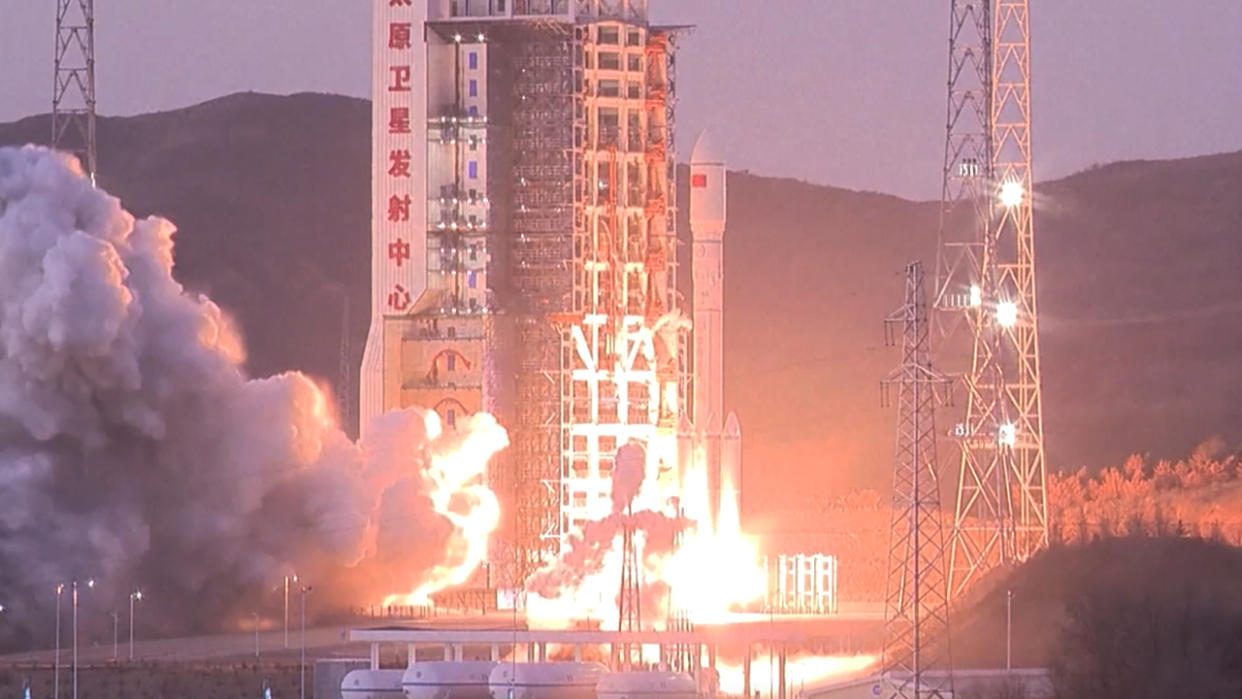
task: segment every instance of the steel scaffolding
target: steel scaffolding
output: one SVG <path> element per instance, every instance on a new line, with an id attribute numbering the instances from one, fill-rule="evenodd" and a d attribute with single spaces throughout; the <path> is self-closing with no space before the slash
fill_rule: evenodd
<path id="1" fill-rule="evenodd" d="M 610 482 L 616 449 L 636 440 L 656 459 L 675 449 L 675 429 L 686 387 L 687 331 L 663 320 L 677 309 L 672 136 L 674 31 L 647 25 L 646 3 L 635 0 L 515 3 L 513 21 L 471 24 L 469 20 L 436 28 L 443 37 L 486 36 L 488 83 L 497 87 L 488 93 L 487 117 L 479 124 L 462 114 L 443 115 L 430 134 L 441 143 L 466 143 L 474 136 L 488 139 L 490 230 L 458 214 L 457 203 L 470 195 L 457 186 L 440 193 L 440 215 L 432 221 L 442 258 L 438 269 L 461 273 L 460 256 L 472 236 L 488 236 L 489 288 L 496 288 L 494 324 L 505 325 L 489 338 L 486 352 L 512 381 L 512 397 L 500 398 L 500 412 L 509 414 L 510 447 L 489 470 L 489 481 L 508 512 L 488 554 L 502 582 L 516 585 L 559 553 L 566 535 L 587 521 L 608 515 Z"/>
<path id="2" fill-rule="evenodd" d="M 517 324 L 515 422 L 513 433 L 514 502 L 517 518 L 514 543 L 518 557 L 517 580 L 522 580 L 560 550 L 562 531 L 559 513 L 563 497 L 561 464 L 561 391 L 563 330 L 559 322 L 573 307 L 573 236 L 575 225 L 575 189 L 580 158 L 576 147 L 582 110 L 581 79 L 581 28 L 548 25 L 528 30 L 511 44 L 513 54 L 511 131 L 513 163 L 510 186 L 512 225 L 511 274 L 513 296 L 510 304 Z"/>
<path id="3" fill-rule="evenodd" d="M 614 453 L 630 441 L 642 444 L 650 458 L 672 468 L 676 428 L 684 396 L 682 385 L 684 330 L 660 323 L 676 307 L 675 284 L 676 265 L 670 185 L 673 163 L 669 148 L 671 87 L 668 69 L 671 62 L 670 34 L 644 25 L 615 22 L 597 22 L 580 28 L 583 54 L 582 107 L 575 135 L 581 134 L 575 181 L 572 312 L 563 318 L 561 391 L 562 467 L 560 527 L 563 534 L 607 514 Z"/>

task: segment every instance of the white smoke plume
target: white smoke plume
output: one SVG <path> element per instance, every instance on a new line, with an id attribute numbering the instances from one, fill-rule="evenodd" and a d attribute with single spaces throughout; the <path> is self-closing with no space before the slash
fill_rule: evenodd
<path id="1" fill-rule="evenodd" d="M 175 633 L 217 627 L 259 610 L 279 609 L 282 576 L 295 572 L 314 589 L 317 604 L 361 604 L 427 584 L 449 584 L 480 559 L 477 531 L 495 525 L 495 499 L 477 483 L 488 458 L 508 443 L 503 430 L 486 414 L 464 422 L 458 432 L 442 430 L 435 413 L 410 410 L 389 414 L 366 427 L 359 445 L 349 442 L 335 425 L 328 398 L 311 380 L 297 372 L 251 381 L 241 372 L 242 342 L 228 318 L 207 298 L 186 292 L 172 277 L 174 226 L 161 218 L 133 219 L 116 199 L 91 186 L 73 160 L 40 147 L 0 148 L 0 599 L 7 607 L 0 644 L 36 645 L 49 639 L 56 584 L 93 576 L 99 583 L 83 604 L 117 606 L 138 586 L 146 590 L 144 618 Z"/>

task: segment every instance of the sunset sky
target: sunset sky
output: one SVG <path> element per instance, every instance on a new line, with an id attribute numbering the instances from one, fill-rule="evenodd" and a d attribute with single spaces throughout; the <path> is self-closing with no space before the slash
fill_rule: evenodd
<path id="1" fill-rule="evenodd" d="M 699 129 L 710 128 L 733 168 L 921 198 L 937 198 L 944 123 L 948 3 L 925 0 L 652 0 L 656 22 L 697 24 L 697 30 L 683 41 L 679 62 L 681 157 Z M 1200 0 L 1188 5 L 1159 0 L 1057 0 L 1032 4 L 1036 174 L 1041 178 L 1061 176 L 1100 161 L 1173 157 L 1242 149 L 1242 1 Z M 220 0 L 199 3 L 111 0 L 97 4 L 98 100 L 102 115 L 122 115 L 180 107 L 245 89 L 281 93 L 316 91 L 369 97 L 369 5 L 361 0 Z M 0 121 L 49 111 L 54 2 L 0 0 L 6 40 L 0 43 Z"/>

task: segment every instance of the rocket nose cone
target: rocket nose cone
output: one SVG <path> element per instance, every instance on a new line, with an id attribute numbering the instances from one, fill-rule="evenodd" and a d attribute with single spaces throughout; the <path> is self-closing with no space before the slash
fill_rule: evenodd
<path id="1" fill-rule="evenodd" d="M 725 437 L 740 437 L 741 432 L 739 420 L 735 412 L 731 411 L 729 414 L 725 424 L 724 433 Z"/>
<path id="2" fill-rule="evenodd" d="M 721 164 L 725 161 L 710 139 L 707 131 L 702 131 L 698 137 L 692 150 L 691 156 L 690 160 L 691 164 Z"/>

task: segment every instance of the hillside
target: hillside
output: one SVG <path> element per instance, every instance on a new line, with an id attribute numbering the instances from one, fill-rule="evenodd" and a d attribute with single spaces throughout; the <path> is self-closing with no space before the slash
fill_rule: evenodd
<path id="1" fill-rule="evenodd" d="M 1179 457 L 1209 434 L 1221 434 L 1232 447 L 1242 436 L 1242 279 L 1242 152 L 1174 161 L 1118 163 L 1040 186 L 1037 219 L 1046 426 L 1050 463 L 1054 468 L 1116 464 L 1132 451 Z M 351 366 L 357 365 L 367 327 L 369 104 L 336 96 L 236 94 L 182 110 L 99 121 L 100 183 L 138 214 L 159 213 L 178 223 L 176 274 L 188 287 L 208 293 L 239 320 L 248 341 L 250 370 L 257 375 L 299 368 L 333 383 L 337 375 L 342 287 L 349 294 Z M 730 178 L 730 223 L 726 247 L 726 397 L 739 413 L 744 431 L 747 517 L 762 524 L 796 477 L 802 498 L 821 497 L 854 485 L 885 486 L 893 442 L 891 411 L 879 408 L 877 381 L 898 359 L 883 343 L 881 318 L 900 301 L 900 268 L 908 258 L 934 259 L 937 205 L 734 172 Z M 0 126 L 0 144 L 44 142 L 49 128 L 46 115 Z"/>
<path id="2" fill-rule="evenodd" d="M 1082 547 L 1058 547 L 1045 552 L 1014 570 L 994 575 L 989 586 L 978 588 L 982 594 L 952 616 L 953 654 L 956 667 L 1004 667 L 1005 655 L 1006 592 L 1012 590 L 1012 658 L 1015 667 L 1045 667 L 1057 656 L 1061 645 L 1059 637 L 1075 605 L 1090 596 L 1103 594 L 1122 599 L 1152 600 L 1150 612 L 1169 600 L 1176 602 L 1191 598 L 1206 600 L 1222 615 L 1242 611 L 1237 602 L 1237 581 L 1242 573 L 1242 551 L 1205 539 L 1123 537 L 1102 539 Z"/>

